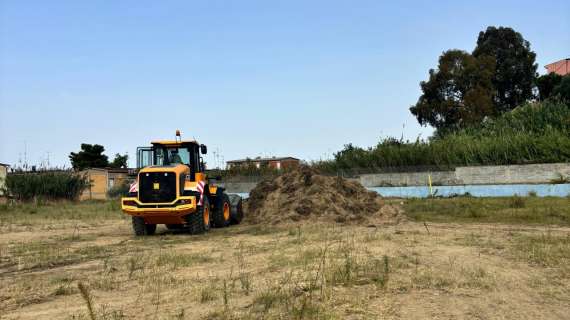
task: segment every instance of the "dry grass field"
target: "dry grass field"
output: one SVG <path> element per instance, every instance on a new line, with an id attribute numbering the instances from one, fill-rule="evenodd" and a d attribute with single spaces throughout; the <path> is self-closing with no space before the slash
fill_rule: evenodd
<path id="1" fill-rule="evenodd" d="M 569 319 L 570 300 L 570 199 L 523 198 L 519 199 L 466 199 L 411 200 L 401 204 L 409 217 L 407 222 L 389 226 L 360 226 L 308 223 L 280 225 L 243 225 L 214 230 L 206 235 L 191 235 L 169 231 L 160 226 L 156 236 L 135 239 L 131 234 L 130 220 L 122 216 L 115 202 L 61 203 L 41 206 L 21 205 L 0 207 L 0 319 L 439 319 Z"/>

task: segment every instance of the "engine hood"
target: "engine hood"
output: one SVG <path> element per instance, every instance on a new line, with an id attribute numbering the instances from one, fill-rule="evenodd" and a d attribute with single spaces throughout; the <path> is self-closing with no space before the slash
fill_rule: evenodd
<path id="1" fill-rule="evenodd" d="M 190 170 L 188 166 L 181 164 L 177 164 L 177 165 L 155 166 L 146 167 L 140 170 L 139 173 L 156 172 L 174 172 L 178 174 L 190 173 L 189 172 Z"/>

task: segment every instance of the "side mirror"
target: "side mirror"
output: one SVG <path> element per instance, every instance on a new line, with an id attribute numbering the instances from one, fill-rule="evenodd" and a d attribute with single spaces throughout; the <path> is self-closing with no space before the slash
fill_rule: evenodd
<path id="1" fill-rule="evenodd" d="M 207 146 L 203 144 L 200 145 L 200 150 L 202 154 L 207 154 Z"/>

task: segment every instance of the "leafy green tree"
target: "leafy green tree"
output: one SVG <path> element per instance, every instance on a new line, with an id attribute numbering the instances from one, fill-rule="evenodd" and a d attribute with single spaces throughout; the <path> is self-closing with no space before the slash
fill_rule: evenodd
<path id="1" fill-rule="evenodd" d="M 96 144 L 93 145 L 89 144 L 81 144 L 81 150 L 77 153 L 71 152 L 69 156 L 73 169 L 78 170 L 82 170 L 88 168 L 103 168 L 109 166 L 108 157 L 102 153 L 105 151 L 103 146 Z"/>
<path id="2" fill-rule="evenodd" d="M 110 167 L 115 168 L 128 168 L 128 154 L 122 155 L 118 153 L 116 155 L 115 153 L 115 158 L 113 160 L 109 165 Z"/>
<path id="3" fill-rule="evenodd" d="M 550 74 L 543 75 L 537 78 L 536 83 L 539 93 L 539 99 L 544 100 L 550 97 L 555 87 L 559 85 L 563 77 L 555 73 L 548 73 Z"/>
<path id="4" fill-rule="evenodd" d="M 553 90 L 553 91 L 552 95 L 555 96 L 559 97 L 564 103 L 565 101 L 567 105 L 570 104 L 570 75 L 565 75 L 560 82 Z"/>
<path id="5" fill-rule="evenodd" d="M 440 130 L 452 130 L 470 125 L 479 122 L 488 116 L 494 115 L 493 98 L 494 92 L 492 82 L 493 73 L 495 69 L 494 58 L 487 56 L 481 56 L 477 58 L 462 50 L 450 50 L 445 52 L 440 56 L 437 70 L 431 69 L 429 73 L 429 79 L 420 83 L 421 88 L 423 93 L 416 104 L 410 108 L 411 113 L 417 118 L 420 124 L 424 125 L 428 124 Z"/>
<path id="6" fill-rule="evenodd" d="M 502 113 L 513 109 L 533 97 L 533 89 L 536 76 L 537 65 L 535 61 L 536 54 L 530 50 L 530 43 L 523 38 L 521 34 L 508 27 L 496 27 L 490 26 L 486 30 L 479 33 L 476 47 L 473 52 L 474 57 L 490 56 L 494 57 L 496 62 L 493 78 L 493 85 L 495 89 L 494 103 L 498 111 Z"/>
<path id="7" fill-rule="evenodd" d="M 365 149 L 355 146 L 351 143 L 344 145 L 344 148 L 340 151 L 335 153 L 334 156 L 336 162 L 340 167 L 345 168 L 356 168 L 365 167 L 369 160 L 368 153 Z"/>

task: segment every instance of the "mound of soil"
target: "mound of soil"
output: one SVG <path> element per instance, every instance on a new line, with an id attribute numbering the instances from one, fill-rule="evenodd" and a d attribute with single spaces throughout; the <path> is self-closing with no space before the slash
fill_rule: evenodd
<path id="1" fill-rule="evenodd" d="M 249 198 L 246 202 L 246 219 L 251 223 L 277 223 L 312 219 L 345 223 L 372 224 L 395 223 L 401 220 L 403 216 L 399 207 L 386 205 L 379 195 L 364 188 L 360 183 L 342 178 L 319 175 L 316 171 L 307 166 L 301 166 L 299 169 L 285 173 L 272 180 L 267 180 L 260 183 L 250 192 Z"/>

